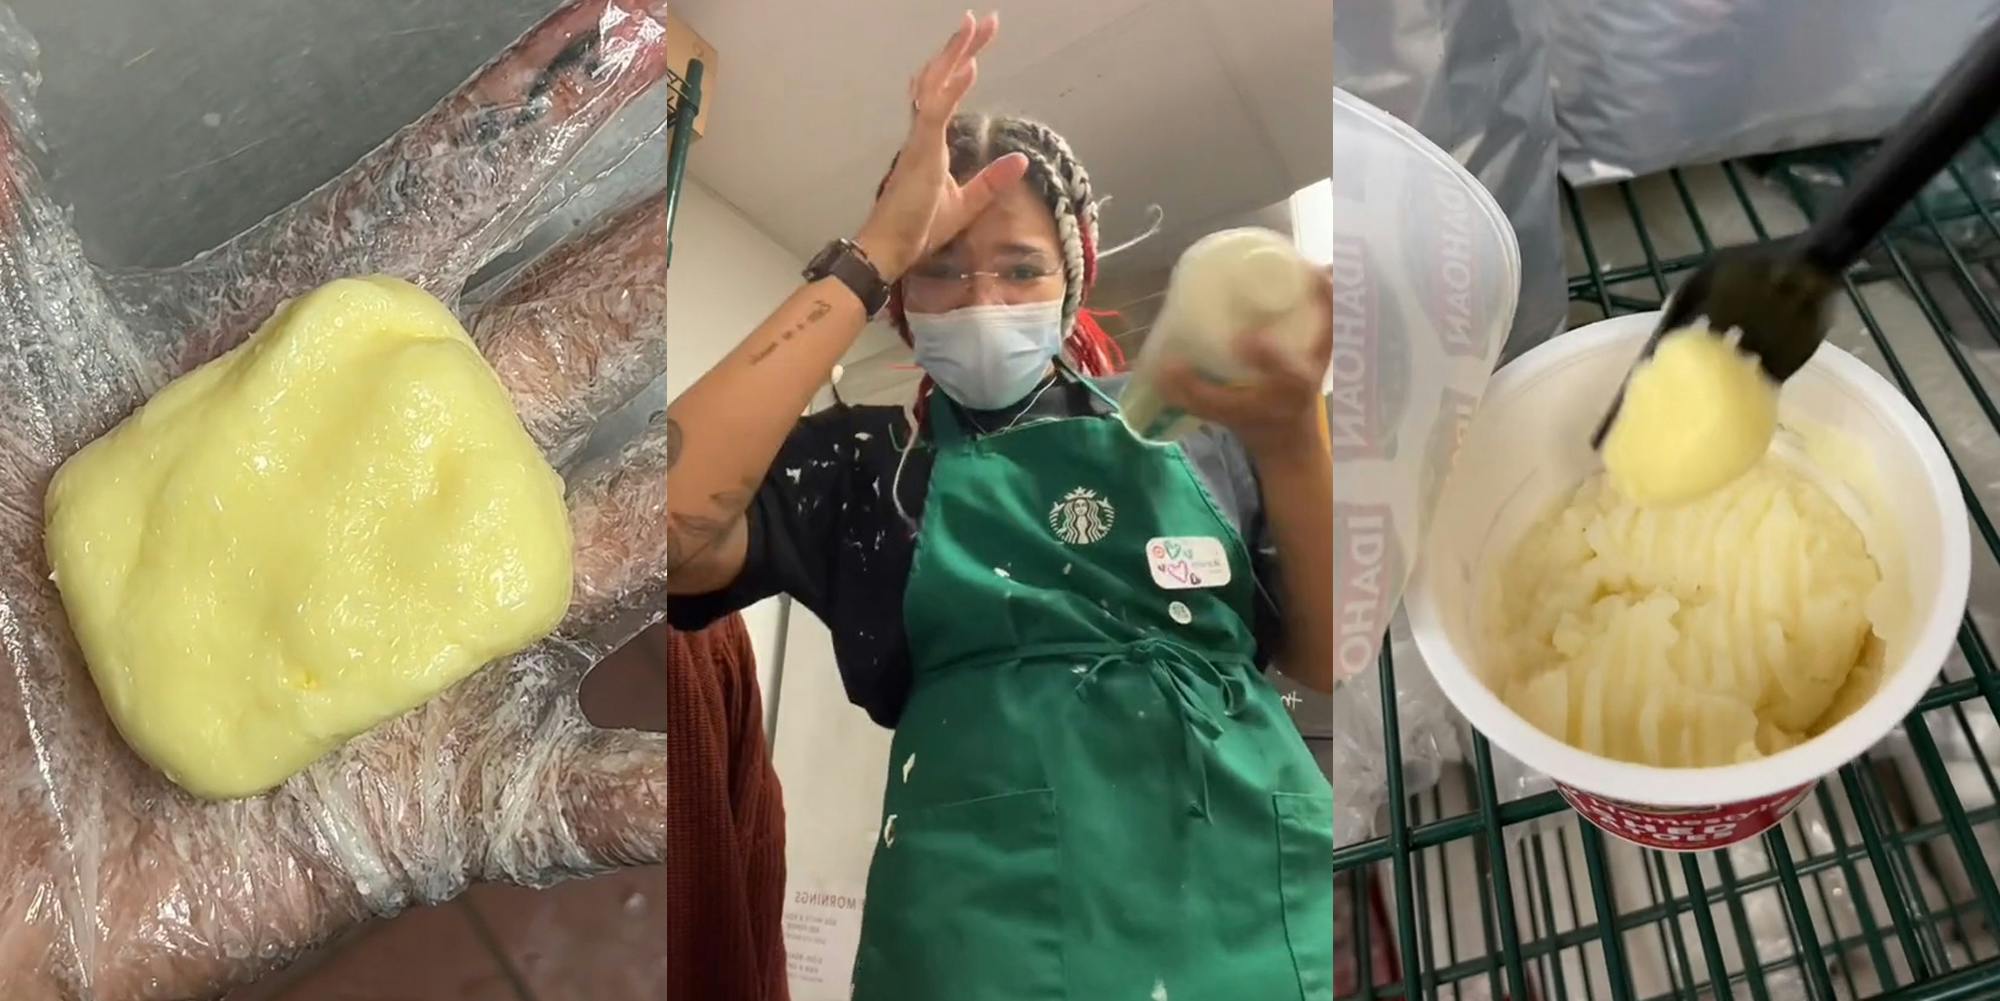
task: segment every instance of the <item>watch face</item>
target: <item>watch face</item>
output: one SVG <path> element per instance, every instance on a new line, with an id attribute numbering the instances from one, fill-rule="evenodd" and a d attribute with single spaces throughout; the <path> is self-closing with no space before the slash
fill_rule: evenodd
<path id="1" fill-rule="evenodd" d="M 826 274 L 838 249 L 838 244 L 834 243 L 822 248 L 809 263 L 806 270 L 808 274 Z"/>
<path id="2" fill-rule="evenodd" d="M 806 268 L 805 277 L 815 281 L 828 277 L 836 277 L 860 299 L 871 316 L 879 310 L 888 297 L 889 289 L 874 268 L 849 240 L 837 240 L 824 247 Z"/>
<path id="3" fill-rule="evenodd" d="M 837 240 L 826 245 L 810 263 L 808 267 L 809 271 L 823 275 L 828 273 L 846 249 L 846 242 Z"/>

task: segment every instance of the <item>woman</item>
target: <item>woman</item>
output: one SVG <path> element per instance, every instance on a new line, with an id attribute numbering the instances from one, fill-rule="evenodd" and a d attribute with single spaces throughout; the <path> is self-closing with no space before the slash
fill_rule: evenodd
<path id="1" fill-rule="evenodd" d="M 1060 137 L 1032 121 L 956 115 L 998 21 L 970 17 L 912 82 L 913 128 L 856 239 L 834 243 L 807 268 L 808 283 L 669 408 L 670 618 L 684 629 L 783 590 L 828 622 L 848 697 L 896 733 L 855 976 L 855 999 L 1328 998 L 1331 961 L 1331 791 L 1257 666 L 1266 652 L 1292 677 L 1331 688 L 1331 468 L 1316 401 L 1331 334 L 1314 366 L 1288 363 L 1253 338 L 1264 377 L 1253 389 L 1224 389 L 1177 372 L 1168 386 L 1178 405 L 1228 427 L 1167 448 L 1137 441 L 1115 416 L 1115 384 L 1076 376 L 1106 370 L 1109 343 L 1080 308 L 1095 272 L 1096 225 L 1089 177 Z M 909 423 L 898 408 L 839 408 L 796 420 L 874 310 L 885 304 L 928 375 Z M 1177 541 L 1227 561 L 1196 588 L 1151 569 L 1146 553 L 1155 541 Z M 1270 580 L 1292 608 L 1283 626 L 1259 579 Z"/>

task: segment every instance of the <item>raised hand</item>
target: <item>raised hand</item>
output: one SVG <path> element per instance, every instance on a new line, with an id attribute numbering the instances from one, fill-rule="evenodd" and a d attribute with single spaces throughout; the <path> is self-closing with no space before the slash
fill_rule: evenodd
<path id="1" fill-rule="evenodd" d="M 893 281 L 930 251 L 938 248 L 960 233 L 991 201 L 998 190 L 1026 174 L 1026 157 L 1013 152 L 988 165 L 962 186 L 951 175 L 946 129 L 977 78 L 976 56 L 997 35 L 999 24 L 997 13 L 976 20 L 969 11 L 944 47 L 921 67 L 910 83 L 912 127 L 870 216 L 856 240 L 885 278 Z"/>
<path id="2" fill-rule="evenodd" d="M 663 196 L 642 201 L 549 253 L 464 317 L 538 442 L 567 475 L 576 552 L 575 604 L 555 636 L 367 734 L 265 797 L 215 805 L 190 798 L 134 757 L 109 725 L 72 639 L 42 551 L 42 496 L 54 468 L 171 378 L 241 342 L 278 303 L 339 275 L 380 272 L 406 277 L 451 300 L 468 277 L 555 207 L 558 178 L 585 139 L 659 80 L 665 67 L 665 0 L 577 0 L 564 6 L 433 111 L 336 179 L 223 247 L 171 272 L 101 276 L 84 261 L 59 209 L 45 199 L 13 125 L 0 128 L 0 696 L 0 966 L 0 998 L 110 1000 L 209 997 L 371 917 L 446 898 L 483 878 L 537 884 L 664 856 L 664 744 L 658 735 L 592 728 L 575 700 L 584 672 L 664 610 L 666 427 L 656 420 L 611 457 L 580 466 L 568 462 L 598 422 L 663 371 L 665 287 Z"/>

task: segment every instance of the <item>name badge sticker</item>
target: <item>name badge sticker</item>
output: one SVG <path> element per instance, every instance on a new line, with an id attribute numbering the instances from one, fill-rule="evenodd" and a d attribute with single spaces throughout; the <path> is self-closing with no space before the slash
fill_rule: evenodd
<path id="1" fill-rule="evenodd" d="M 1161 537 L 1150 540 L 1146 546 L 1146 558 L 1154 583 L 1162 589 L 1179 590 L 1223 587 L 1231 581 L 1231 570 L 1226 549 L 1220 539 L 1212 537 Z"/>

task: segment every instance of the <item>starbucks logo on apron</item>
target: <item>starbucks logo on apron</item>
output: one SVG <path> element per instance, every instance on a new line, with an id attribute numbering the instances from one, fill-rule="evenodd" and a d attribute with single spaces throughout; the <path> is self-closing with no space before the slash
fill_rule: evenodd
<path id="1" fill-rule="evenodd" d="M 1076 488 L 1067 493 L 1049 510 L 1048 521 L 1053 532 L 1065 542 L 1072 545 L 1084 545 L 1094 543 L 1108 535 L 1116 515 L 1111 502 L 1097 496 L 1095 491 L 1084 488 Z"/>

